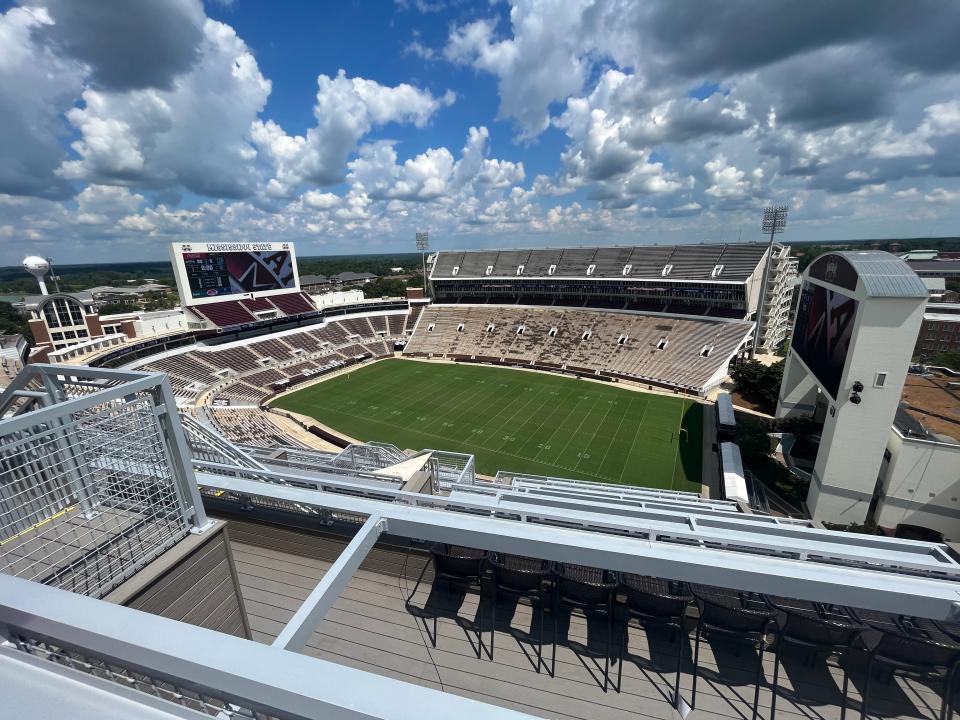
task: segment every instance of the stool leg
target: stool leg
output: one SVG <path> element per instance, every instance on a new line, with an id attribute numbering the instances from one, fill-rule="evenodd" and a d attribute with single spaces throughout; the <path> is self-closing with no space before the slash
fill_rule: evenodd
<path id="1" fill-rule="evenodd" d="M 495 587 L 493 591 L 492 614 L 492 618 L 491 637 L 489 655 L 491 661 L 493 660 L 494 654 L 494 640 L 496 629 L 497 592 Z"/>
<path id="2" fill-rule="evenodd" d="M 691 709 L 695 709 L 697 684 L 699 669 L 698 663 L 701 634 L 701 628 L 699 623 L 698 623 L 695 635 L 694 668 L 691 703 Z"/>
<path id="3" fill-rule="evenodd" d="M 684 640 L 684 636 L 682 632 L 682 617 L 681 620 L 681 625 L 675 634 L 679 639 L 678 654 L 675 679 L 673 701 L 674 705 L 678 710 L 680 707 L 680 683 L 684 651 L 685 645 Z"/>
<path id="4" fill-rule="evenodd" d="M 867 675 L 864 692 L 861 702 L 861 720 L 865 720 L 867 711 L 869 695 L 871 687 L 874 661 L 873 655 L 871 655 L 868 664 Z"/>
<path id="5" fill-rule="evenodd" d="M 608 688 L 610 657 L 612 642 L 613 610 L 612 604 L 608 604 L 607 613 L 607 637 L 605 657 L 604 676 L 604 685 L 603 690 L 606 694 Z"/>
<path id="6" fill-rule="evenodd" d="M 620 646 L 620 661 L 618 666 L 617 685 L 618 692 L 622 692 L 622 671 L 624 662 L 624 658 L 629 655 L 623 651 L 628 643 L 629 622 L 630 618 L 629 614 L 626 614 L 622 626 L 622 630 Z"/>
<path id="7" fill-rule="evenodd" d="M 552 649 L 551 677 L 555 678 L 556 662 L 557 637 L 558 627 L 558 603 L 555 596 L 554 598 L 552 612 L 553 620 Z"/>
<path id="8" fill-rule="evenodd" d="M 841 708 L 841 715 L 840 720 L 845 720 L 845 714 L 847 703 L 849 680 L 849 674 L 846 668 L 846 665 L 844 661 L 843 669 L 842 701 Z M 845 661 L 845 657 L 841 656 L 843 660 Z"/>
<path id="9" fill-rule="evenodd" d="M 539 607 L 538 643 L 537 660 L 537 673 L 539 674 L 541 670 L 541 664 L 543 664 L 542 648 L 543 644 L 543 627 L 545 619 L 544 604 L 541 598 L 536 601 Z"/>
<path id="10" fill-rule="evenodd" d="M 770 716 L 770 720 L 774 720 L 778 689 L 778 683 L 781 654 L 783 647 L 783 642 L 781 638 L 777 643 L 775 650 L 775 662 L 773 679 Z"/>
<path id="11" fill-rule="evenodd" d="M 765 635 L 760 641 L 758 656 L 758 662 L 755 680 L 755 693 L 752 719 L 756 720 L 758 712 L 758 706 L 760 690 L 760 683 L 763 671 L 763 667 L 762 665 L 765 646 Z"/>

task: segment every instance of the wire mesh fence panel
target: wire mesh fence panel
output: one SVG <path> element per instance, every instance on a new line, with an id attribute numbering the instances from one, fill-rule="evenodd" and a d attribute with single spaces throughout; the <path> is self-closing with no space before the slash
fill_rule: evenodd
<path id="1" fill-rule="evenodd" d="M 92 596 L 101 597 L 187 534 L 190 526 L 185 504 L 179 493 L 169 452 L 152 393 L 144 391 L 98 401 L 91 386 L 69 382 L 70 396 L 90 396 L 91 404 L 55 415 L 46 412 L 42 421 L 5 432 L 4 423 L 0 430 L 0 571 Z"/>

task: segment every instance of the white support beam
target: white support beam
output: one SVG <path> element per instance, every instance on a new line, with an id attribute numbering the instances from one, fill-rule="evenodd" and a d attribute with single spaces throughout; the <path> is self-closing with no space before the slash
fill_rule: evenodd
<path id="1" fill-rule="evenodd" d="M 332 720 L 421 720 L 425 717 L 452 718 L 459 720 L 519 720 L 530 715 L 301 654 L 293 653 L 256 642 L 0 573 L 0 627 L 22 636 L 38 638 L 177 685 L 194 689 L 208 696 L 272 717 Z M 48 707 L 62 717 L 74 717 L 74 697 L 51 694 Z"/>
<path id="2" fill-rule="evenodd" d="M 349 583 L 351 578 L 375 544 L 384 530 L 384 523 L 379 515 L 371 515 L 336 560 L 273 642 L 272 646 L 295 652 L 301 651 L 326 614 Z"/>
<path id="3" fill-rule="evenodd" d="M 745 552 L 558 527 L 540 523 L 518 522 L 494 517 L 407 506 L 256 481 L 202 475 L 200 484 L 246 495 L 274 498 L 299 504 L 367 515 L 381 514 L 390 534 L 432 542 L 452 543 L 489 550 L 698 583 L 894 613 L 954 621 L 960 620 L 960 582 L 932 573 L 924 576 L 860 566 Z M 827 549 L 831 535 L 841 540 L 850 534 L 808 530 L 812 547 L 819 543 Z M 746 540 L 742 527 L 714 528 L 717 538 L 725 536 L 734 542 Z M 792 534 L 792 530 L 778 527 L 765 544 L 774 549 L 776 536 Z M 599 524 L 610 521 L 597 513 L 577 513 L 580 520 L 593 519 Z M 700 517 L 690 534 L 707 534 Z M 875 539 L 865 536 L 851 539 L 871 543 Z M 909 543 L 901 547 L 921 549 L 921 544 Z"/>

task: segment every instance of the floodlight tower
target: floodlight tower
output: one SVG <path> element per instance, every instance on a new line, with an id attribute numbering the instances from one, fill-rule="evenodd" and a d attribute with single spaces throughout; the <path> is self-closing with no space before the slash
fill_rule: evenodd
<path id="1" fill-rule="evenodd" d="M 38 282 L 41 295 L 47 296 L 48 292 L 44 278 L 51 269 L 50 261 L 38 256 L 29 256 L 24 259 L 22 263 L 24 270 L 35 277 Z"/>
<path id="2" fill-rule="evenodd" d="M 756 316 L 754 336 L 754 340 L 751 351 L 751 359 L 755 359 L 757 346 L 760 342 L 761 320 L 763 315 L 772 258 L 774 236 L 785 231 L 788 209 L 784 204 L 765 208 L 762 223 L 762 232 L 769 233 L 770 237 L 762 279 L 761 290 Z"/>
<path id="3" fill-rule="evenodd" d="M 428 232 L 416 232 L 416 247 L 421 251 L 422 259 L 423 284 L 424 288 L 424 295 L 428 296 L 426 277 L 425 252 L 429 247 L 429 239 Z"/>

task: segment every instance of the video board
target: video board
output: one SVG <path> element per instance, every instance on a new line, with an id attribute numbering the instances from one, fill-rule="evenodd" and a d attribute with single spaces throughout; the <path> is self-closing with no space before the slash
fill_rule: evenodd
<path id="1" fill-rule="evenodd" d="M 859 302 L 837 291 L 829 290 L 821 285 L 805 282 L 800 297 L 791 347 L 817 379 L 821 387 L 836 401 L 856 318 Z"/>
<path id="2" fill-rule="evenodd" d="M 239 297 L 264 296 L 300 290 L 295 253 L 292 243 L 174 243 L 171 247 L 171 256 L 181 301 L 187 305 L 203 304 Z"/>

